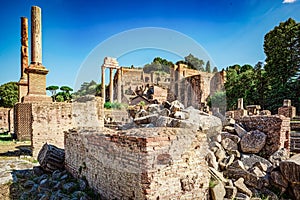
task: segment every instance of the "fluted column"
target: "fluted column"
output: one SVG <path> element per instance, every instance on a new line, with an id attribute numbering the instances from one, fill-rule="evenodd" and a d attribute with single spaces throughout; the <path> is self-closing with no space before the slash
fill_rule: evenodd
<path id="1" fill-rule="evenodd" d="M 121 71 L 120 67 L 117 71 L 117 99 L 118 103 L 121 103 L 122 99 L 121 86 Z"/>
<path id="2" fill-rule="evenodd" d="M 110 102 L 113 102 L 113 68 L 110 68 L 110 79 L 109 88 Z"/>
<path id="3" fill-rule="evenodd" d="M 101 84 L 102 90 L 101 88 L 102 97 L 105 104 L 105 98 L 106 100 L 105 95 L 106 95 L 105 92 L 105 66 L 102 65 L 101 74 L 102 74 L 101 79 Z"/>

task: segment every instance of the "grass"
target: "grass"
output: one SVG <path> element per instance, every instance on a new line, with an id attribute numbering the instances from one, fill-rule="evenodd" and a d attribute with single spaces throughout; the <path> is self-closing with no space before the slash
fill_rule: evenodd
<path id="1" fill-rule="evenodd" d="M 11 134 L 7 132 L 3 132 L 5 133 L 1 133 L 0 136 L 0 145 L 9 145 L 13 143 L 17 143 L 16 142 L 13 138 Z"/>

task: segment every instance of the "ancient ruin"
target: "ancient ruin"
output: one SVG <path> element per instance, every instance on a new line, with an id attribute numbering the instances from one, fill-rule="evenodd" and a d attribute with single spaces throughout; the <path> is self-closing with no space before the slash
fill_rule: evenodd
<path id="1" fill-rule="evenodd" d="M 23 97 L 23 102 L 50 102 L 53 100 L 48 96 L 46 94 L 46 76 L 49 72 L 42 64 L 42 28 L 41 9 L 35 5 L 31 9 L 31 64 L 27 67 L 23 66 L 21 67 L 26 69 L 24 70 L 28 77 L 28 90 L 27 95 Z M 26 40 L 25 36 L 23 40 Z M 26 56 L 23 58 L 26 59 Z M 23 63 L 24 65 L 27 63 Z"/>
<path id="2" fill-rule="evenodd" d="M 114 58 L 109 57 L 105 57 L 104 62 L 101 68 L 101 74 L 102 96 L 105 100 L 106 99 L 105 78 L 105 69 L 108 68 L 110 69 L 110 73 L 109 92 L 109 100 L 110 102 L 114 102 L 114 87 L 113 70 L 116 69 L 117 69 L 117 73 L 116 74 L 118 78 L 117 85 L 117 102 L 121 103 L 121 77 L 120 68 L 116 59 Z"/>
<path id="3" fill-rule="evenodd" d="M 248 199 L 260 199 L 264 197 L 275 199 L 284 194 L 295 199 L 300 199 L 300 155 L 289 156 L 300 152 L 299 141 L 300 121 L 295 115 L 296 111 L 289 100 L 284 100 L 283 106 L 278 109 L 278 115 L 271 115 L 270 111 L 261 110 L 260 105 L 244 105 L 242 98 L 238 99 L 237 110 L 227 112 L 225 116 L 218 112 L 218 108 L 214 108 L 215 117 L 207 110 L 203 110 L 209 96 L 223 89 L 223 84 L 226 79 L 225 71 L 214 73 L 201 72 L 187 68 L 184 64 L 174 65 L 170 70 L 170 74 L 144 73 L 143 69 L 120 67 L 116 58 L 106 57 L 101 67 L 102 97 L 89 95 L 78 98 L 71 103 L 53 102 L 46 94 L 46 76 L 48 71 L 42 64 L 41 8 L 33 6 L 31 12 L 31 62 L 28 67 L 28 22 L 26 17 L 21 17 L 21 75 L 19 83 L 19 101 L 12 110 L 0 108 L 0 127 L 9 127 L 10 131 L 13 123 L 18 140 L 31 140 L 32 156 L 38 160 L 42 169 L 51 174 L 51 178 L 44 176 L 35 168 L 34 173 L 39 174 L 39 184 L 32 181 L 26 182 L 26 188 L 40 192 L 46 200 L 49 196 L 50 190 L 42 187 L 56 183 L 53 187 L 53 195 L 62 198 L 70 198 L 59 193 L 60 189 L 71 191 L 80 186 L 80 194 L 88 185 L 98 192 L 102 199 Z M 104 104 L 107 100 L 111 102 L 125 103 L 138 106 L 137 110 L 104 110 Z M 77 185 L 56 182 L 55 177 L 60 180 L 71 179 L 64 168 L 81 182 Z M 115 118 L 121 123 L 109 128 L 104 126 L 104 122 Z M 110 71 L 108 93 L 105 88 L 105 71 L 108 67 Z M 275 195 L 273 188 L 280 192 Z"/>
<path id="4" fill-rule="evenodd" d="M 19 102 L 22 102 L 23 97 L 27 95 L 28 91 L 28 77 L 26 73 L 25 74 L 25 70 L 28 66 L 29 53 L 28 46 L 28 19 L 25 17 L 21 17 L 21 75 L 20 79 L 18 83 L 18 96 Z"/>

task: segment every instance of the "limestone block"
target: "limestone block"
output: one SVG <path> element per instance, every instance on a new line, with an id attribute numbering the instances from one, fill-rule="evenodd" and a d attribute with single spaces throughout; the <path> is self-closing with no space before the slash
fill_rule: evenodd
<path id="1" fill-rule="evenodd" d="M 251 189 L 250 191 L 244 183 L 244 178 L 239 178 L 238 180 L 234 182 L 234 184 L 237 188 L 238 191 L 247 195 L 251 197 L 252 195 Z"/>
<path id="2" fill-rule="evenodd" d="M 212 200 L 223 200 L 226 193 L 225 187 L 224 186 L 220 181 L 217 185 L 212 188 L 210 188 L 211 194 L 211 196 Z"/>
<path id="3" fill-rule="evenodd" d="M 242 154 L 241 161 L 242 161 L 244 165 L 246 170 L 248 170 L 248 169 L 253 167 L 255 164 L 259 162 L 265 164 L 267 167 L 268 168 L 272 166 L 272 164 L 266 159 L 257 155 L 253 154 L 248 155 L 244 154 Z"/>
<path id="4" fill-rule="evenodd" d="M 231 199 L 235 199 L 237 192 L 237 188 L 233 186 L 225 186 L 225 189 L 226 193 L 225 198 Z"/>
<path id="5" fill-rule="evenodd" d="M 295 182 L 299 183 L 300 181 L 300 154 L 296 154 L 289 159 L 285 161 L 280 162 L 279 167 L 280 165 L 280 170 L 284 177 L 290 182 Z"/>
<path id="6" fill-rule="evenodd" d="M 278 171 L 272 171 L 270 175 L 272 182 L 276 185 L 282 187 L 280 188 L 284 188 L 284 191 L 288 186 L 288 180 L 284 178 L 284 176 Z"/>
<path id="7" fill-rule="evenodd" d="M 240 137 L 236 135 L 228 133 L 229 132 L 221 132 L 221 134 L 222 140 L 226 138 L 228 138 L 235 142 L 235 143 L 239 143 L 240 141 Z"/>
<path id="8" fill-rule="evenodd" d="M 247 153 L 256 153 L 260 152 L 265 145 L 266 144 L 266 140 L 267 136 L 264 133 L 257 130 L 256 131 L 252 131 L 248 134 L 245 134 L 242 138 L 240 144 L 241 144 L 241 148 L 242 152 Z"/>
<path id="9" fill-rule="evenodd" d="M 242 138 L 246 133 L 247 135 L 247 132 L 243 127 L 236 123 L 234 126 L 235 130 L 235 131 L 240 138 Z"/>
<path id="10" fill-rule="evenodd" d="M 225 150 L 231 151 L 238 150 L 238 148 L 237 143 L 232 140 L 228 138 L 224 138 L 221 143 Z"/>

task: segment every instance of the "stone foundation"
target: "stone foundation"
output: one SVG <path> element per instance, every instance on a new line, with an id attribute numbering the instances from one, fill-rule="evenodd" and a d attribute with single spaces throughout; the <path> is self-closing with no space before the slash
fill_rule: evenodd
<path id="1" fill-rule="evenodd" d="M 100 193 L 104 199 L 208 199 L 209 174 L 207 166 L 204 158 L 208 149 L 206 134 L 202 132 L 183 129 L 165 128 L 145 128 L 143 129 L 132 129 L 125 131 L 113 132 L 105 131 L 71 130 L 65 133 L 65 164 L 67 169 L 75 176 L 86 177 L 90 185 Z"/>
<path id="2" fill-rule="evenodd" d="M 258 130 L 265 133 L 267 135 L 266 144 L 262 150 L 261 152 L 263 152 L 261 156 L 266 157 L 268 157 L 281 148 L 286 148 L 289 152 L 290 146 L 290 119 L 283 116 L 280 116 L 274 115 L 272 116 L 246 116 L 242 118 L 240 118 L 237 122 L 242 124 L 248 132 L 249 131 Z"/>

